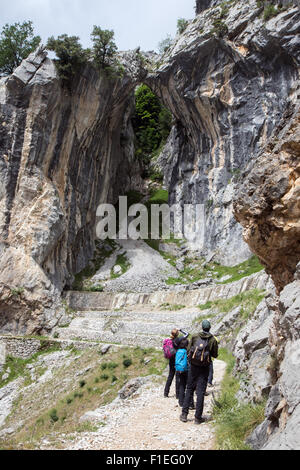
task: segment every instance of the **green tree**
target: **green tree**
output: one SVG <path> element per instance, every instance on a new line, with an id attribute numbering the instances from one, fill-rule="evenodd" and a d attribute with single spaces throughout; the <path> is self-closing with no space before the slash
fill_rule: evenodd
<path id="1" fill-rule="evenodd" d="M 163 40 L 159 42 L 158 47 L 160 53 L 163 54 L 165 52 L 171 47 L 172 43 L 172 37 L 170 35 L 166 35 L 168 36 Z"/>
<path id="2" fill-rule="evenodd" d="M 189 22 L 187 22 L 189 21 L 183 18 L 179 18 L 177 22 L 177 32 L 180 34 L 182 34 L 185 30 L 187 27 Z"/>
<path id="3" fill-rule="evenodd" d="M 162 106 L 158 98 L 147 85 L 142 85 L 137 88 L 135 95 L 136 103 L 136 108 L 133 122 L 136 138 L 136 153 L 138 157 L 142 158 L 145 163 L 149 162 L 153 153 L 160 147 L 161 143 L 165 141 L 169 134 L 171 127 L 172 115 L 166 108 Z"/>
<path id="4" fill-rule="evenodd" d="M 27 58 L 29 54 L 35 50 L 41 42 L 41 38 L 38 36 L 34 36 L 32 21 L 26 21 L 22 23 L 16 23 L 12 25 L 7 24 L 3 27 L 0 39 L 0 73 L 5 74 L 9 74 L 13 73 L 14 69 L 19 66 L 23 59 Z"/>
<path id="5" fill-rule="evenodd" d="M 91 38 L 93 43 L 92 56 L 96 65 L 104 68 L 111 65 L 114 57 L 117 50 L 117 47 L 114 41 L 114 31 L 110 30 L 102 30 L 99 26 L 94 26 L 93 31 L 91 34 Z"/>
<path id="6" fill-rule="evenodd" d="M 79 42 L 79 37 L 75 36 L 70 36 L 70 37 L 65 34 L 62 34 L 56 40 L 53 36 L 48 39 L 46 48 L 55 52 L 58 60 L 55 60 L 56 66 L 60 77 L 64 83 L 70 83 L 74 77 L 82 68 L 87 62 L 89 53 L 89 50 L 84 50 Z"/>

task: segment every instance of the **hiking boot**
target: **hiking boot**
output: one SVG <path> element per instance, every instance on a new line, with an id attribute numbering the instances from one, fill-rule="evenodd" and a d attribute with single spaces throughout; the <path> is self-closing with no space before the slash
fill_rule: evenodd
<path id="1" fill-rule="evenodd" d="M 186 413 L 182 413 L 180 416 L 180 420 L 183 422 L 187 422 L 187 414 Z"/>
<path id="2" fill-rule="evenodd" d="M 198 425 L 201 424 L 205 422 L 205 419 L 203 418 L 197 419 L 199 418 L 195 418 L 194 423 Z"/>

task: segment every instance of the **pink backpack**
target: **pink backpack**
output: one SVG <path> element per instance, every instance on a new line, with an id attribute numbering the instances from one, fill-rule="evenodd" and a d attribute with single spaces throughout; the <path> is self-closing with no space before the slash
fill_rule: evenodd
<path id="1" fill-rule="evenodd" d="M 168 338 L 163 341 L 163 346 L 164 356 L 166 359 L 170 359 L 172 357 L 176 354 L 176 351 L 173 344 L 172 340 L 169 338 Z"/>

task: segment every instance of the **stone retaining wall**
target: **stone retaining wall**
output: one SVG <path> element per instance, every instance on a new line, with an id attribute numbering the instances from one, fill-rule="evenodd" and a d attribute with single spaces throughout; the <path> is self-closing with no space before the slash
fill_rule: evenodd
<path id="1" fill-rule="evenodd" d="M 30 358 L 34 354 L 40 351 L 56 346 L 60 347 L 62 349 L 72 346 L 77 349 L 80 350 L 99 346 L 99 344 L 94 342 L 82 341 L 67 340 L 45 339 L 41 338 L 41 339 L 12 336 L 0 336 L 0 373 L 5 363 L 6 357 L 8 355 L 18 358 L 25 359 Z"/>
<path id="2" fill-rule="evenodd" d="M 257 288 L 262 290 L 271 287 L 272 282 L 269 276 L 263 271 L 228 284 L 224 284 L 206 288 L 201 288 L 191 291 L 184 291 L 178 292 L 169 290 L 165 291 L 159 291 L 147 294 L 131 293 L 109 293 L 79 292 L 71 291 L 67 293 L 66 300 L 71 309 L 82 311 L 97 310 L 111 310 L 129 307 L 139 305 L 147 305 L 156 306 L 164 303 L 185 305 L 187 307 L 193 307 L 211 300 L 230 298 L 243 292 Z"/>

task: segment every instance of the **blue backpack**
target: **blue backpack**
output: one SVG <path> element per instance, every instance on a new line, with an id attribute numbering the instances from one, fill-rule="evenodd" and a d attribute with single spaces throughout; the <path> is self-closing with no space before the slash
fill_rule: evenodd
<path id="1" fill-rule="evenodd" d="M 175 363 L 175 367 L 176 371 L 181 372 L 186 372 L 188 369 L 187 353 L 186 349 L 180 349 L 176 352 Z"/>

